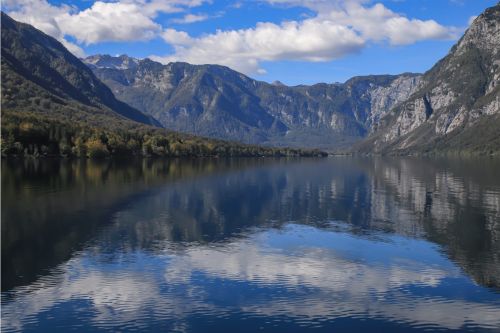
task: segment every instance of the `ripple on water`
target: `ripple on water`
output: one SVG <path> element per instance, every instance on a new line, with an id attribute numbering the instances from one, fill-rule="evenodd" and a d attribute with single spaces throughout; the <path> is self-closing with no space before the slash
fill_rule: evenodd
<path id="1" fill-rule="evenodd" d="M 329 161 L 316 167 L 292 166 L 258 171 L 238 170 L 217 177 L 177 180 L 148 195 L 134 197 L 133 202 L 109 204 L 111 213 L 81 212 L 83 224 L 69 220 L 62 224 L 68 231 L 55 238 L 51 253 L 71 260 L 49 261 L 46 269 L 29 282 L 2 293 L 2 332 L 70 330 L 207 332 L 304 331 L 356 331 L 498 331 L 500 327 L 500 301 L 497 293 L 485 286 L 498 284 L 498 240 L 495 235 L 499 222 L 500 193 L 494 184 L 488 187 L 451 169 L 426 169 L 419 164 L 394 162 L 377 164 L 377 168 L 361 163 Z M 65 246 L 87 226 L 90 230 L 85 245 L 65 252 Z M 113 195 L 123 191 L 108 186 L 95 189 L 98 193 L 113 189 Z M 47 225 L 61 217 L 50 210 Z M 94 213 L 105 222 L 92 224 Z M 67 196 L 79 199 L 76 189 Z"/>

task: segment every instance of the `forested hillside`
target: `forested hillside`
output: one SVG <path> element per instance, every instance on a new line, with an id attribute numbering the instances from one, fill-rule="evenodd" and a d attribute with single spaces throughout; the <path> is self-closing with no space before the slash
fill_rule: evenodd
<path id="1" fill-rule="evenodd" d="M 27 24 L 18 23 L 2 12 L 2 56 L 1 60 L 2 78 L 2 156 L 74 156 L 83 157 L 128 156 L 132 155 L 141 156 L 271 156 L 322 155 L 317 151 L 310 151 L 267 148 L 213 140 L 176 133 L 160 128 L 160 124 L 153 118 L 116 99 L 110 89 L 97 78 L 87 66 L 69 52 L 58 41 Z"/>

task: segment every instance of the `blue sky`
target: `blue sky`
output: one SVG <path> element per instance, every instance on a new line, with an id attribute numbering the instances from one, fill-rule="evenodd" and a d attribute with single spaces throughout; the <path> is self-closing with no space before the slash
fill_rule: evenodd
<path id="1" fill-rule="evenodd" d="M 229 66 L 259 80 L 271 81 L 278 80 L 291 85 L 324 82 L 342 82 L 353 76 L 373 74 L 395 74 L 405 72 L 424 72 L 447 53 L 469 24 L 471 17 L 478 15 L 486 8 L 496 4 L 496 0 L 244 0 L 237 1 L 221 0 L 118 0 L 114 1 L 64 0 L 4 0 L 4 9 L 16 19 L 29 23 L 60 40 L 74 53 L 80 56 L 96 54 L 126 54 L 140 58 L 147 57 L 166 63 L 170 61 L 186 61 L 192 63 L 216 63 Z"/>

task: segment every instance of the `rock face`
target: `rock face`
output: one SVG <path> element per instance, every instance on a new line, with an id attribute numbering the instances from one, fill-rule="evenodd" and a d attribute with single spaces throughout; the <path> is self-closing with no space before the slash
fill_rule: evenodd
<path id="1" fill-rule="evenodd" d="M 271 84 L 254 80 L 226 67 L 215 65 L 192 65 L 185 63 L 172 63 L 165 65 L 146 59 L 140 60 L 124 56 L 116 57 L 98 55 L 83 59 L 97 76 L 110 87 L 115 95 L 123 101 L 156 118 L 166 128 L 204 136 L 241 141 L 247 143 L 328 148 L 344 147 L 366 136 L 383 115 L 394 106 L 405 100 L 415 91 L 419 81 L 419 75 L 413 74 L 356 77 L 343 84 L 323 84 L 290 87 L 278 82 Z"/>
<path id="2" fill-rule="evenodd" d="M 138 67 L 138 60 L 127 56 L 128 55 L 122 55 L 117 57 L 113 57 L 108 55 L 97 55 L 93 56 L 90 56 L 85 59 L 86 62 L 89 67 L 104 68 L 126 69 Z"/>
<path id="3" fill-rule="evenodd" d="M 363 151 L 394 152 L 416 152 L 472 150 L 500 150 L 500 4 L 486 10 L 477 18 L 456 45 L 451 49 L 450 53 L 423 76 L 418 89 L 408 100 L 398 106 L 383 118 L 379 127 L 362 147 Z"/>
<path id="4" fill-rule="evenodd" d="M 125 56 L 115 57 L 99 55 L 83 59 L 99 78 L 108 85 L 119 99 L 154 117 L 167 128 L 199 135 L 259 144 L 313 147 L 325 149 L 347 148 L 354 144 L 355 150 L 363 152 L 394 152 L 401 153 L 468 150 L 473 151 L 500 151 L 500 34 L 499 30 L 500 8 L 499 4 L 488 9 L 477 18 L 449 54 L 424 75 L 411 74 L 356 77 L 344 83 L 305 85 L 290 87 L 278 82 L 270 84 L 257 81 L 223 66 L 211 65 L 196 66 L 185 63 L 172 63 L 165 65 L 147 59 L 139 60 Z"/>

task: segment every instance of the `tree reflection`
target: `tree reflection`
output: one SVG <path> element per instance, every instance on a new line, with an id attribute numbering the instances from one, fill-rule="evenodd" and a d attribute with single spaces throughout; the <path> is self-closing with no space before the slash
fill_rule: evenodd
<path id="1" fill-rule="evenodd" d="M 331 221 L 351 225 L 350 233 L 367 234 L 374 230 L 412 237 L 423 237 L 442 246 L 445 252 L 480 284 L 496 288 L 500 286 L 500 180 L 496 174 L 500 167 L 499 161 L 440 160 L 434 159 L 336 158 L 327 160 L 289 160 L 245 159 L 101 161 L 9 161 L 2 164 L 2 290 L 28 283 L 58 264 L 67 260 L 77 251 L 97 237 L 101 240 L 94 250 L 107 252 L 144 250 L 161 251 L 167 247 L 181 247 L 232 241 L 238 237 L 245 237 L 256 228 L 281 228 L 291 222 L 322 228 L 331 228 Z"/>

